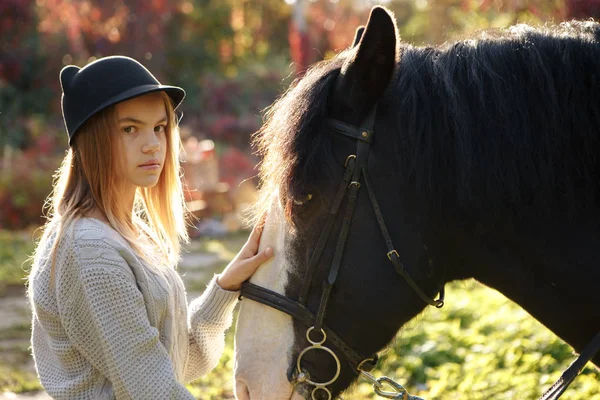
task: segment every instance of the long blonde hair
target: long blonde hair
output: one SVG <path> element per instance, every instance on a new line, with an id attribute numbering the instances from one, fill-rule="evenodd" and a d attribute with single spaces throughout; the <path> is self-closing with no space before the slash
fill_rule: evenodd
<path id="1" fill-rule="evenodd" d="M 46 201 L 47 221 L 43 228 L 43 235 L 34 254 L 34 266 L 39 263 L 43 250 L 41 244 L 47 241 L 51 232 L 56 231 L 56 239 L 51 246 L 48 256 L 52 258 L 50 270 L 52 284 L 59 242 L 69 226 L 78 219 L 89 215 L 93 210 L 99 210 L 105 215 L 111 225 L 128 243 L 136 253 L 151 265 L 160 264 L 175 267 L 179 259 L 181 243 L 190 241 L 187 232 L 187 218 L 189 214 L 185 206 L 179 163 L 182 148 L 177 121 L 172 102 L 166 93 L 162 92 L 167 114 L 167 146 L 165 163 L 157 184 L 150 188 L 136 188 L 133 213 L 122 201 L 114 178 L 117 165 L 117 157 L 121 149 L 116 110 L 113 105 L 90 118 L 75 138 L 73 145 L 68 151 L 54 177 L 53 191 Z M 144 232 L 147 242 L 141 241 L 138 232 Z"/>

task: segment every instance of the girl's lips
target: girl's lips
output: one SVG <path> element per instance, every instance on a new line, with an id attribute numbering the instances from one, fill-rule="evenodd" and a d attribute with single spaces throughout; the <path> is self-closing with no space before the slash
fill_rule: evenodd
<path id="1" fill-rule="evenodd" d="M 144 169 L 155 169 L 160 167 L 160 161 L 157 159 L 151 159 L 146 162 L 138 166 Z"/>
<path id="2" fill-rule="evenodd" d="M 140 165 L 139 167 L 143 169 L 149 169 L 147 170 L 156 169 L 160 168 L 160 165 L 158 164 L 146 164 L 144 165 Z"/>
<path id="3" fill-rule="evenodd" d="M 138 166 L 144 166 L 149 165 L 160 164 L 160 160 L 158 159 L 150 159 Z"/>

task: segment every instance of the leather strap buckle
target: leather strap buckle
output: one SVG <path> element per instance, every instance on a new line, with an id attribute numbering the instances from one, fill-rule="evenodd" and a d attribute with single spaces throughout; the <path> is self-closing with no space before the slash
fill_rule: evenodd
<path id="1" fill-rule="evenodd" d="M 392 261 L 392 255 L 395 254 L 397 260 L 398 259 L 400 258 L 398 252 L 395 250 L 393 250 L 389 252 L 388 251 L 387 256 L 390 261 Z"/>

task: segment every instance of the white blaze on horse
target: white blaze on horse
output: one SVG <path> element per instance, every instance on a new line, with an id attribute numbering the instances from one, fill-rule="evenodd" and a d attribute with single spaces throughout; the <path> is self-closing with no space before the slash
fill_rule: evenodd
<path id="1" fill-rule="evenodd" d="M 293 389 L 287 378 L 291 354 L 290 350 L 295 342 L 291 316 L 264 305 L 247 301 L 242 301 L 235 331 L 247 334 L 236 334 L 235 353 L 236 398 L 240 400 L 259 399 L 289 399 Z M 279 205 L 278 198 L 275 194 L 272 208 L 268 212 L 261 238 L 260 251 L 268 246 L 275 250 L 273 259 L 269 261 L 256 272 L 252 279 L 255 284 L 266 287 L 284 295 L 287 281 L 287 271 L 285 266 L 289 264 L 286 258 L 284 239 L 287 226 Z M 252 396 L 250 396 L 249 387 L 252 387 Z"/>
<path id="2" fill-rule="evenodd" d="M 600 162 L 600 25 L 591 21 L 566 23 L 555 27 L 534 28 L 522 25 L 436 48 L 420 48 L 399 42 L 395 21 L 384 8 L 375 7 L 364 30 L 358 30 L 353 46 L 332 59 L 317 64 L 268 110 L 265 124 L 257 136 L 257 147 L 264 157 L 260 170 L 262 200 L 257 215 L 267 214 L 261 245 L 274 247 L 275 258 L 261 267 L 242 290 L 243 298 L 236 331 L 235 369 L 236 395 L 239 400 L 334 399 L 361 375 L 375 382 L 375 392 L 392 391 L 404 399 L 414 398 L 392 379 L 377 379 L 369 372 L 377 365 L 377 353 L 388 345 L 402 326 L 429 305 L 441 307 L 444 301 L 444 285 L 450 281 L 474 278 L 512 299 L 588 359 L 600 366 L 600 357 L 583 348 L 595 338 L 600 348 Z M 556 399 L 565 385 L 544 399 Z"/>

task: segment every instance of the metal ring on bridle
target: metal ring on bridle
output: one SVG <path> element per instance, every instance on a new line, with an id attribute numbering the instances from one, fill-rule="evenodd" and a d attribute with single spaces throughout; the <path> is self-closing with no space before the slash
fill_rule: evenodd
<path id="1" fill-rule="evenodd" d="M 315 393 L 318 393 L 318 390 L 323 390 L 328 395 L 327 400 L 331 400 L 332 399 L 332 395 L 330 391 L 325 387 L 321 386 L 317 386 L 312 390 L 311 395 L 312 400 L 320 400 L 315 397 L 316 396 Z"/>
<path id="2" fill-rule="evenodd" d="M 331 355 L 334 359 L 336 363 L 336 372 L 333 378 L 328 381 L 324 382 L 316 382 L 306 378 L 305 382 L 314 386 L 326 386 L 331 384 L 336 381 L 340 374 L 341 370 L 341 365 L 339 360 L 337 356 L 332 350 L 326 347 L 319 345 L 314 345 L 309 347 L 308 347 L 303 350 L 298 357 L 297 362 L 297 367 L 298 371 L 302 371 L 301 366 L 301 360 L 304 355 L 309 351 L 314 349 L 315 350 L 321 350 L 325 351 Z"/>
<path id="3" fill-rule="evenodd" d="M 340 374 L 341 370 L 341 364 L 339 359 L 335 353 L 330 349 L 322 345 L 326 339 L 326 333 L 322 330 L 323 335 L 323 339 L 319 342 L 315 342 L 311 340 L 309 334 L 313 329 L 315 327 L 310 327 L 307 331 L 306 335 L 308 340 L 312 345 L 304 349 L 299 355 L 297 359 L 297 369 L 298 373 L 302 373 L 301 362 L 302 358 L 308 351 L 313 350 L 320 350 L 324 351 L 328 353 L 332 356 L 335 361 L 336 365 L 336 372 L 333 378 L 328 381 L 322 383 L 313 381 L 309 379 L 306 379 L 305 382 L 318 388 L 326 389 L 324 387 L 336 381 Z"/>
<path id="4" fill-rule="evenodd" d="M 368 362 L 372 362 L 376 360 L 372 357 L 370 357 L 361 361 L 356 368 L 357 371 L 361 372 L 362 370 L 363 365 Z"/>
<path id="5" fill-rule="evenodd" d="M 306 335 L 308 342 L 315 346 L 322 345 L 326 340 L 326 334 L 323 329 L 321 329 L 321 333 L 323 336 L 322 340 L 320 341 L 315 341 L 311 340 L 310 336 L 310 332 L 314 329 L 314 325 L 307 330 Z"/>

